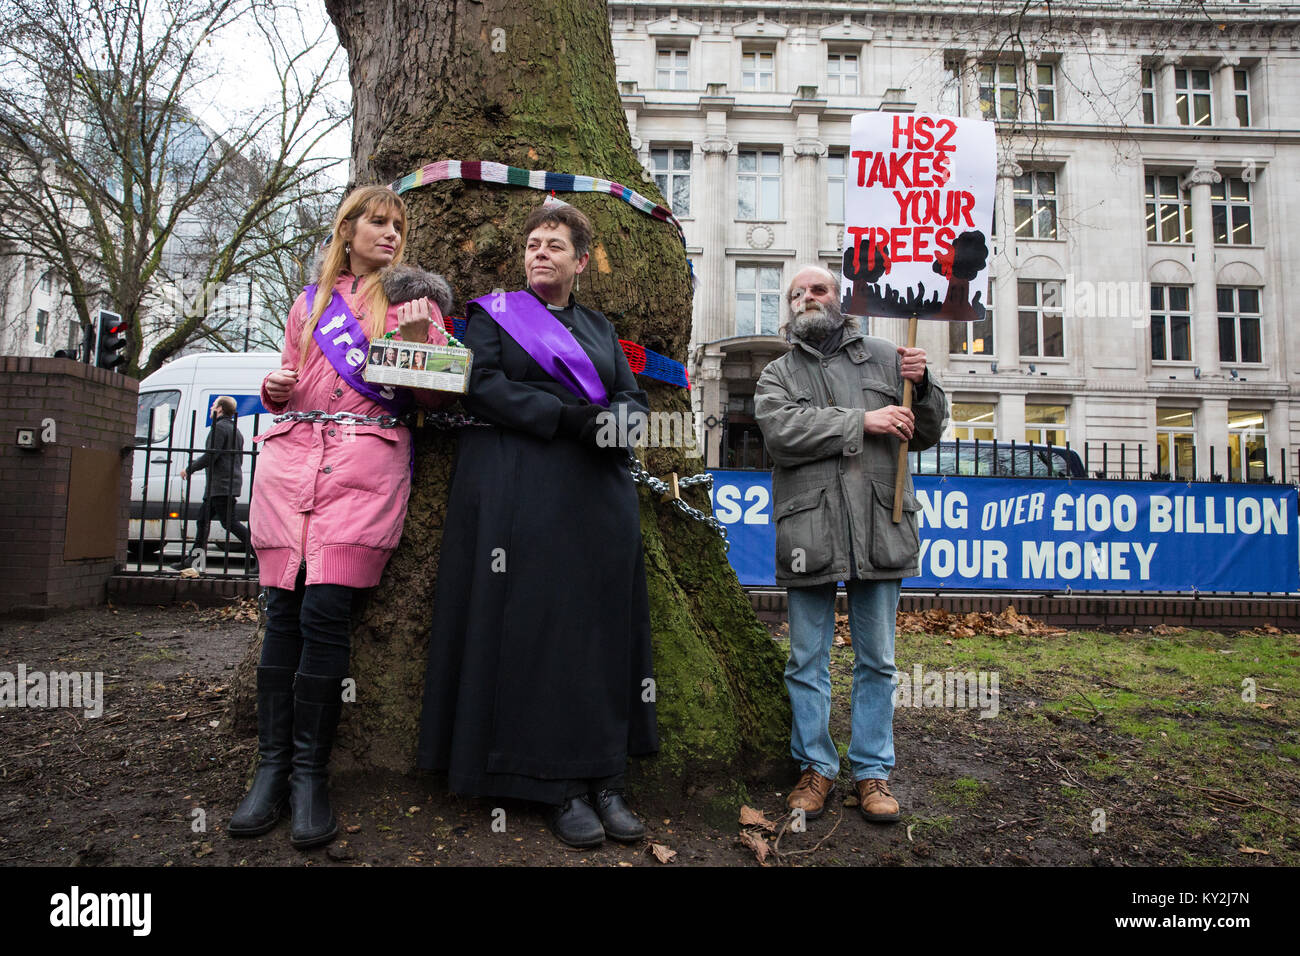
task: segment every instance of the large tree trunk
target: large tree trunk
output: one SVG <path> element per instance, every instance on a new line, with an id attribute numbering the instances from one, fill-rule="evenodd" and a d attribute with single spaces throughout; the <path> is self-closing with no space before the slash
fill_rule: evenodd
<path id="1" fill-rule="evenodd" d="M 349 57 L 355 109 L 353 164 L 355 183 L 390 182 L 426 163 L 441 159 L 481 160 L 611 179 L 658 198 L 635 157 L 618 94 L 604 0 L 445 0 L 397 5 L 383 0 L 325 0 Z M 748 763 L 747 757 L 780 758 L 785 750 L 790 712 L 781 684 L 782 659 L 750 608 L 715 533 L 641 490 L 641 518 L 653 625 L 661 754 L 634 771 L 642 783 L 683 781 Z M 340 755 L 364 765 L 409 770 L 413 765 L 432 601 L 455 439 L 452 433 L 426 428 L 417 435 L 416 476 L 404 538 L 354 635 L 353 674 L 357 681 L 357 706 L 347 708 Z M 561 197 L 582 209 L 595 225 L 592 261 L 581 282 L 580 301 L 611 316 L 620 336 L 683 361 L 689 340 L 691 291 L 684 251 L 673 229 L 610 195 L 571 194 Z M 468 300 L 496 288 L 522 288 L 522 223 L 544 195 L 525 188 L 455 182 L 433 184 L 407 194 L 412 225 L 407 260 L 446 275 L 456 293 L 458 313 Z M 704 465 L 678 449 L 651 449 L 645 459 L 651 474 L 698 474 Z M 690 412 L 686 390 L 642 379 L 654 410 Z M 690 503 L 708 513 L 708 496 L 698 488 L 687 495 Z M 564 568 L 556 568 L 556 587 L 565 587 Z"/>

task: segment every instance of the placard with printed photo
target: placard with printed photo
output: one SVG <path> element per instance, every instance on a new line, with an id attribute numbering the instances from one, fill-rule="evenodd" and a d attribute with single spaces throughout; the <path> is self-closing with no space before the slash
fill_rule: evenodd
<path id="1" fill-rule="evenodd" d="M 464 394 L 467 390 L 470 370 L 472 366 L 472 351 L 464 348 L 403 342 L 396 340 L 381 340 L 371 343 L 368 362 L 363 376 L 367 382 L 414 388 L 420 388 Z"/>

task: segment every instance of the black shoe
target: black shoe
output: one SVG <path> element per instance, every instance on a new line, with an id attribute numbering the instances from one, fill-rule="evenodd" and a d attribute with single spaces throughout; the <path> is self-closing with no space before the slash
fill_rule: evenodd
<path id="1" fill-rule="evenodd" d="M 199 548 L 192 548 L 188 555 L 176 562 L 165 566 L 163 570 L 174 572 L 179 572 L 189 568 L 195 567 L 199 554 Z"/>
<path id="2" fill-rule="evenodd" d="M 547 816 L 547 822 L 555 836 L 566 844 L 578 848 L 591 848 L 603 844 L 605 832 L 598 817 L 586 797 L 574 797 L 568 799 L 563 805 L 552 807 Z"/>
<path id="3" fill-rule="evenodd" d="M 293 737 L 293 668 L 263 666 L 257 668 L 257 697 L 259 758 L 253 782 L 228 824 L 227 831 L 233 837 L 251 837 L 265 833 L 274 827 L 287 808 Z"/>
<path id="4" fill-rule="evenodd" d="M 329 803 L 328 764 L 340 715 L 342 678 L 299 674 L 295 685 L 292 771 L 290 777 L 291 844 L 296 848 L 303 850 L 327 844 L 338 835 L 338 823 Z"/>
<path id="5" fill-rule="evenodd" d="M 632 843 L 639 841 L 645 836 L 645 826 L 636 815 L 626 804 L 621 790 L 602 790 L 593 793 L 590 799 L 598 813 L 600 821 L 607 836 L 619 842 Z"/>

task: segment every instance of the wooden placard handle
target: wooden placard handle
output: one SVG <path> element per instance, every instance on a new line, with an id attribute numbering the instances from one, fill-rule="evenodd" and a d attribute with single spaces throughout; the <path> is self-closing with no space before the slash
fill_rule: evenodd
<path id="1" fill-rule="evenodd" d="M 904 440 L 900 442 L 895 482 L 892 520 L 896 524 L 902 521 L 902 508 L 904 488 L 908 469 L 907 456 L 909 442 Z M 907 348 L 914 348 L 916 343 L 918 319 L 914 314 L 909 320 L 907 340 Z M 913 393 L 913 382 L 909 379 L 904 379 L 902 406 L 911 409 Z"/>

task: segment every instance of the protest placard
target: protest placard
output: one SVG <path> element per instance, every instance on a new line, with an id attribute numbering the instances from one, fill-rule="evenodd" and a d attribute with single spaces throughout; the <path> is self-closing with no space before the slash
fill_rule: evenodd
<path id="1" fill-rule="evenodd" d="M 975 322 L 985 317 L 996 163 L 996 137 L 993 123 L 921 113 L 874 113 L 853 116 L 846 193 L 846 218 L 841 311 L 848 315 L 909 318 L 907 348 L 915 348 L 918 318 Z M 892 521 L 900 523 L 908 442 L 900 442 Z M 912 382 L 904 381 L 903 407 L 911 407 Z"/>
<path id="2" fill-rule="evenodd" d="M 994 124 L 985 121 L 924 114 L 871 113 L 854 116 L 851 126 L 851 147 L 847 180 L 842 312 L 853 315 L 973 321 L 984 318 L 992 224 L 996 155 Z"/>

